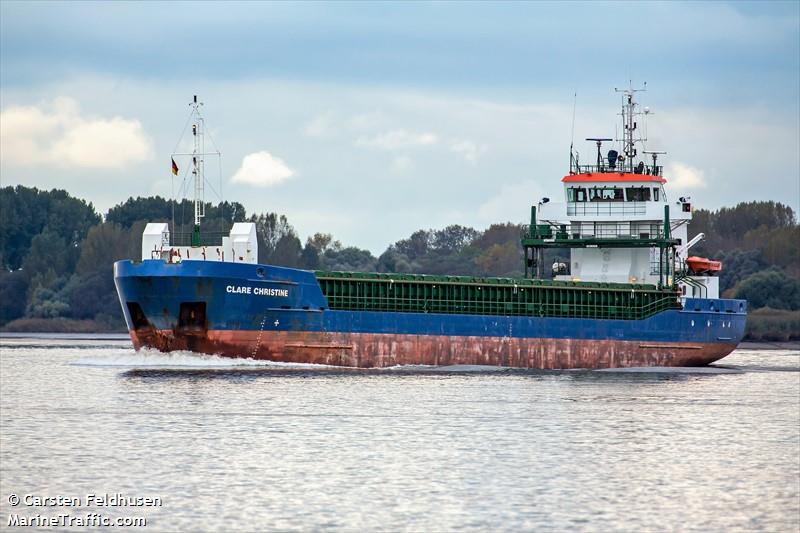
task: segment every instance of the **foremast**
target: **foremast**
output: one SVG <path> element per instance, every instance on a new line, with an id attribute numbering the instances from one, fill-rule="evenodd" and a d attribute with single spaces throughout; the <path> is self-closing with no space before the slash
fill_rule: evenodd
<path id="1" fill-rule="evenodd" d="M 203 104 L 197 100 L 197 95 L 194 95 L 192 104 L 191 102 L 193 124 L 192 125 L 193 142 L 192 165 L 192 172 L 194 179 L 194 222 L 191 241 L 192 246 L 201 246 L 200 227 L 201 220 L 205 215 L 204 188 L 205 184 L 204 167 L 204 120 L 200 112 L 200 106 Z"/>
<path id="2" fill-rule="evenodd" d="M 177 167 L 174 163 L 175 157 L 191 157 L 191 171 L 193 183 L 193 196 L 194 212 L 191 236 L 191 247 L 202 247 L 202 241 L 200 228 L 201 222 L 205 215 L 205 157 L 211 155 L 221 156 L 219 150 L 208 154 L 205 150 L 205 120 L 201 112 L 202 102 L 198 101 L 197 95 L 193 95 L 193 101 L 189 104 L 191 109 L 189 120 L 192 130 L 192 152 L 176 152 L 172 153 L 173 165 L 173 173 L 177 175 Z"/>

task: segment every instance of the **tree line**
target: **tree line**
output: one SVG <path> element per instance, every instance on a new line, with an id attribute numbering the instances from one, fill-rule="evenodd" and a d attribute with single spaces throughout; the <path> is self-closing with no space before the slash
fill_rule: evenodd
<path id="1" fill-rule="evenodd" d="M 174 235 L 190 232 L 194 211 L 190 200 L 175 202 L 158 196 L 130 198 L 115 206 L 101 217 L 93 205 L 62 190 L 45 191 L 21 186 L 0 188 L 0 303 L 0 326 L 9 329 L 65 328 L 72 330 L 103 331 L 124 330 L 124 324 L 113 281 L 112 263 L 121 259 L 140 259 L 142 230 L 147 222 L 168 222 Z M 441 229 L 421 229 L 392 244 L 377 257 L 367 250 L 343 244 L 328 233 L 315 233 L 303 242 L 285 215 L 274 213 L 248 214 L 241 204 L 234 202 L 205 205 L 204 233 L 227 232 L 233 222 L 251 221 L 257 225 L 258 262 L 314 270 L 364 271 L 514 277 L 523 276 L 523 252 L 519 241 L 525 226 L 508 222 L 494 224 L 483 231 L 455 224 Z M 697 210 L 690 226 L 690 237 L 702 232 L 707 236 L 691 253 L 724 261 L 720 281 L 722 296 L 748 299 L 751 309 L 766 308 L 771 326 L 759 322 L 758 338 L 780 340 L 800 337 L 799 326 L 786 324 L 787 313 L 800 311 L 800 227 L 791 208 L 777 202 L 751 202 L 715 211 Z M 545 263 L 568 260 L 568 250 L 546 250 Z"/>

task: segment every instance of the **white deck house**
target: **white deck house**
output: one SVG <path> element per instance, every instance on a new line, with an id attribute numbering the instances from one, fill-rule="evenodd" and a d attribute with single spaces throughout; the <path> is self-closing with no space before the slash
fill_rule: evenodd
<path id="1" fill-rule="evenodd" d="M 548 224 L 568 240 L 583 242 L 585 246 L 572 248 L 568 273 L 557 272 L 553 278 L 560 280 L 591 281 L 618 283 L 657 284 L 672 281 L 662 279 L 659 267 L 662 256 L 659 247 L 643 247 L 641 242 L 656 238 L 664 238 L 665 205 L 669 207 L 669 237 L 678 241 L 671 275 L 685 270 L 685 259 L 692 244 L 687 241 L 688 223 L 692 219 L 691 204 L 683 198 L 670 202 L 664 187 L 666 181 L 658 172 L 654 175 L 619 172 L 595 172 L 568 175 L 563 178 L 565 201 L 540 204 L 538 211 L 539 222 Z M 718 298 L 718 277 L 689 275 L 677 283 L 686 296 Z"/>

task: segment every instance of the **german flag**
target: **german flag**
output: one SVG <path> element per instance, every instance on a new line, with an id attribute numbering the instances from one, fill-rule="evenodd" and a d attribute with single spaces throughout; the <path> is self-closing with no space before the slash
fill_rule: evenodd
<path id="1" fill-rule="evenodd" d="M 174 162 L 174 158 L 171 158 L 172 168 L 172 173 L 177 176 L 178 174 L 179 169 L 175 161 Z"/>

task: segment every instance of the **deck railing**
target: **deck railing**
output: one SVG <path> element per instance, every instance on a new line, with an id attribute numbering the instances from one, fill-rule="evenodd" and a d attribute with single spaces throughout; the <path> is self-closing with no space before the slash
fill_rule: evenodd
<path id="1" fill-rule="evenodd" d="M 225 232 L 204 232 L 200 234 L 201 242 L 201 246 L 221 246 L 223 237 L 229 236 L 229 233 Z M 176 233 L 172 233 L 170 237 L 171 244 L 174 246 L 192 246 L 192 232 L 178 232 Z"/>
<path id="2" fill-rule="evenodd" d="M 619 222 L 577 222 L 570 224 L 539 224 L 531 231 L 527 231 L 524 235 L 524 239 L 553 239 L 557 241 L 596 239 L 622 239 L 630 241 L 649 241 L 655 239 L 662 239 L 664 235 L 663 227 L 659 224 L 650 224 Z"/>
<path id="3" fill-rule="evenodd" d="M 567 215 L 572 216 L 595 215 L 593 216 L 614 215 L 645 215 L 647 212 L 647 202 L 567 202 Z"/>
<path id="4" fill-rule="evenodd" d="M 663 166 L 659 165 L 644 165 L 641 167 L 635 167 L 632 171 L 628 166 L 623 167 L 617 166 L 611 169 L 607 163 L 600 166 L 596 165 L 571 164 L 571 173 L 575 174 L 592 173 L 622 173 L 637 174 L 645 176 L 662 176 L 663 172 Z"/>

